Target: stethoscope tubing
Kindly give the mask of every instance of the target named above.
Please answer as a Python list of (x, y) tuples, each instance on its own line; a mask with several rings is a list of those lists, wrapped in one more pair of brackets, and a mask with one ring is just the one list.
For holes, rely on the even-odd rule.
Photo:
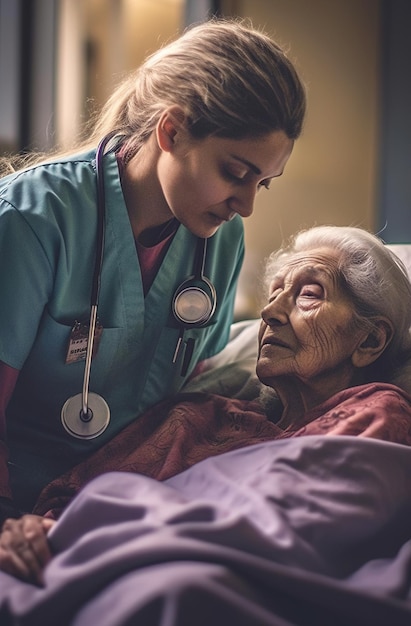
[(94, 341), (97, 318), (97, 313), (98, 303), (96, 303), (91, 305), (90, 310), (90, 317), (87, 346), (83, 379), (82, 396), (82, 402), (81, 419), (84, 421), (88, 421), (92, 418), (92, 414), (90, 414), (88, 397), (89, 391), (89, 386), (91, 371), (92, 356), (94, 345)]
[(89, 415), (88, 400), (90, 378), (96, 326), (97, 322), (97, 313), (100, 290), (102, 269), (104, 254), (105, 232), (105, 194), (104, 175), (103, 158), (105, 149), (110, 140), (118, 133), (112, 132), (103, 138), (98, 145), (96, 153), (97, 212), (96, 245), (95, 265), (93, 274), (90, 304), (90, 316), (89, 327), (82, 392), (82, 419), (87, 422), (93, 415)]

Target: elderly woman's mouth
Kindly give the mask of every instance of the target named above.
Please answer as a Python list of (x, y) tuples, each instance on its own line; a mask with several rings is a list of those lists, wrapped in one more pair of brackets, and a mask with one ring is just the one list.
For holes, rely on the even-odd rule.
[(282, 347), (286, 348), (290, 348), (290, 346), (288, 343), (281, 339), (276, 337), (267, 337), (262, 340), (260, 348), (267, 346)]

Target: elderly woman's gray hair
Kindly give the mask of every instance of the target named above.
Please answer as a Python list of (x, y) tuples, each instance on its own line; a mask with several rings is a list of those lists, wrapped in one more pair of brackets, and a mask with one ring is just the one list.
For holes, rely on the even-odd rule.
[(355, 313), (359, 322), (371, 328), (375, 318), (382, 315), (391, 321), (394, 331), (389, 345), (376, 364), (382, 376), (387, 380), (387, 368), (393, 371), (410, 357), (411, 346), (410, 328), (411, 324), (411, 284), (404, 264), (384, 243), (380, 238), (360, 228), (337, 226), (318, 226), (297, 233), (288, 243), (269, 257), (266, 267), (265, 283), (268, 288), (274, 275), (283, 264), (291, 259), (294, 255), (320, 247), (330, 248), (339, 254), (339, 272), (344, 285), (352, 300)]

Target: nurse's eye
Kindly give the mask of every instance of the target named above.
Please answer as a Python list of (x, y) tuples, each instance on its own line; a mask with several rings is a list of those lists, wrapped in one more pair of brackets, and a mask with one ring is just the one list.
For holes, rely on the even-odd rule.
[(247, 176), (248, 172), (248, 170), (241, 168), (229, 167), (228, 165), (223, 171), (224, 176), (229, 180), (235, 182), (240, 183), (244, 182)]
[(271, 181), (271, 179), (265, 179), (258, 184), (258, 188), (259, 190), (263, 188), (268, 189), (266, 190), (270, 189)]

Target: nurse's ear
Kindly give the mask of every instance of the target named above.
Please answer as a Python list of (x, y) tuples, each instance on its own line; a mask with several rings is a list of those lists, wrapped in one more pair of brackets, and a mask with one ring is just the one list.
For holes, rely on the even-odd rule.
[(172, 151), (175, 145), (178, 136), (185, 131), (184, 121), (185, 123), (185, 114), (181, 107), (174, 105), (174, 106), (167, 108), (161, 115), (156, 127), (156, 135), (158, 144), (161, 150), (168, 152)]

